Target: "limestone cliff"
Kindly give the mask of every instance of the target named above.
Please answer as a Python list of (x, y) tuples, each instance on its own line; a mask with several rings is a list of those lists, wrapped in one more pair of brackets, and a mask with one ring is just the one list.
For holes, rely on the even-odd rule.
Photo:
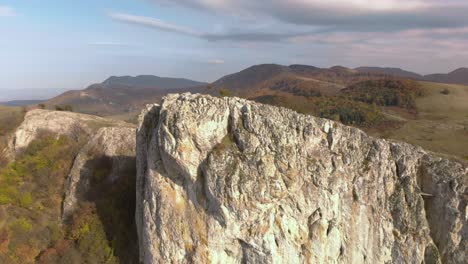
[(43, 132), (51, 133), (57, 135), (65, 135), (75, 139), (89, 136), (101, 127), (122, 126), (124, 127), (129, 125), (123, 122), (106, 119), (100, 117), (70, 112), (58, 111), (53, 111), (36, 109), (28, 112), (25, 116), (24, 120), (21, 125), (17, 129), (10, 143), (10, 148), (16, 152), (17, 152), (26, 147)]
[[(136, 172), (135, 151), (136, 129), (134, 125), (93, 116), (67, 112), (35, 110), (27, 113), (24, 121), (12, 136), (10, 147), (11, 163), (4, 167), (0, 164), (0, 249), (0, 263), (138, 263), (138, 246), (134, 214), (135, 210)], [(20, 233), (14, 225), (21, 221), (23, 227)]]
[(438, 157), (411, 145), (372, 138), (358, 129), (344, 126), (331, 121), (304, 115), (285, 109), (260, 104), (236, 98), (216, 98), (200, 95), (183, 94), (166, 96), (161, 105), (152, 105), (143, 111), (137, 135), (137, 222), (140, 244), (140, 258), (145, 263), (442, 263), (466, 263), (468, 247), (467, 202), (467, 167), (459, 163)]
[(105, 127), (100, 129), (80, 151), (76, 158), (69, 174), (65, 188), (65, 197), (63, 203), (63, 217), (66, 218), (72, 214), (80, 202), (88, 200), (91, 186), (96, 181), (104, 182), (110, 188), (115, 181), (120, 177), (128, 175), (127, 171), (134, 174), (135, 168), (135, 129), (124, 127)]
[(63, 214), (64, 219), (72, 214), (80, 202), (88, 200), (91, 185), (98, 180), (111, 187), (116, 180), (124, 174), (126, 178), (129, 173), (135, 175), (135, 136), (136, 130), (133, 125), (124, 122), (88, 115), (70, 112), (42, 110), (32, 110), (27, 113), (23, 122), (17, 129), (12, 137), (9, 150), (13, 157), (43, 133), (56, 136), (66, 136), (79, 142), (81, 147), (74, 161), (64, 187)]

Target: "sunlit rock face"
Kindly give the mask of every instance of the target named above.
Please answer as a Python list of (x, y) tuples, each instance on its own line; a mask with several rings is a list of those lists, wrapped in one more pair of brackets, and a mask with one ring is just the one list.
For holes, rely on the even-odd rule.
[(140, 259), (145, 263), (442, 263), (466, 263), (468, 230), (467, 223), (467, 167), (459, 163), (440, 158), (411, 145), (372, 138), (360, 130), (327, 120), (299, 114), (286, 109), (264, 105), (237, 98), (216, 98), (202, 95), (177, 94), (167, 96), (160, 105), (150, 105), (141, 113), (137, 139), (137, 219), (140, 247)]
[(30, 143), (41, 135), (41, 133), (47, 133), (58, 136), (67, 136), (72, 139), (85, 138), (94, 134), (98, 128), (103, 127), (119, 126), (123, 127), (129, 125), (124, 122), (101, 118), (102, 117), (63, 111), (53, 111), (36, 109), (30, 111), (26, 114), (23, 122), (17, 129), (10, 144), (10, 148), (15, 152), (18, 152), (27, 147)]

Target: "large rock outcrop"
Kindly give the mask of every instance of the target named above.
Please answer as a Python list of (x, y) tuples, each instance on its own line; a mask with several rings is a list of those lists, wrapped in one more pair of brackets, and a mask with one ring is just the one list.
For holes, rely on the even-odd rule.
[(27, 146), (42, 133), (51, 133), (58, 136), (63, 135), (69, 136), (70, 138), (77, 139), (80, 137), (87, 137), (93, 134), (97, 130), (102, 127), (121, 126), (129, 126), (127, 123), (106, 119), (99, 117), (90, 115), (61, 111), (55, 111), (36, 109), (28, 112), (25, 116), (23, 123), (17, 129), (10, 143), (10, 147), (14, 152), (18, 152)]
[(102, 182), (110, 188), (119, 177), (125, 177), (132, 172), (134, 176), (135, 168), (135, 145), (136, 147), (135, 136), (136, 132), (135, 128), (125, 127), (105, 127), (100, 129), (80, 151), (75, 159), (73, 166), (67, 179), (65, 190), (65, 197), (63, 203), (63, 218), (65, 219), (72, 215), (79, 205), (79, 203), (90, 199), (90, 192), (93, 186), (97, 182)]
[(26, 114), (24, 120), (14, 133), (10, 141), (9, 151), (13, 157), (29, 146), (32, 141), (38, 138), (43, 134), (57, 137), (65, 136), (80, 142), (80, 149), (74, 161), (64, 187), (63, 215), (64, 220), (72, 215), (81, 202), (87, 202), (90, 198), (90, 191), (98, 184), (104, 184), (111, 188), (120, 177), (135, 177), (135, 164), (136, 130), (134, 125), (120, 121), (89, 115), (71, 112), (42, 110), (32, 110)]
[(304, 115), (285, 109), (259, 104), (236, 98), (216, 98), (199, 95), (183, 94), (166, 96), (161, 105), (151, 105), (141, 114), (137, 140), (137, 222), (140, 244), (140, 258), (145, 263), (419, 263), (466, 263), (468, 247), (467, 202), (467, 168), (462, 164), (435, 156), (417, 147), (370, 137), (358, 129), (344, 126), (331, 121)]

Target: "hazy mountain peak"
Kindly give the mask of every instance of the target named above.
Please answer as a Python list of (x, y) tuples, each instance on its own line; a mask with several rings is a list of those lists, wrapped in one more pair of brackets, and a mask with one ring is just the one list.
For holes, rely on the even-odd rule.
[(437, 82), (459, 84), (468, 85), (468, 68), (459, 68), (447, 74), (433, 74), (424, 76), (426, 80)]
[(353, 69), (348, 68), (340, 65), (335, 65), (337, 66), (330, 67), (330, 70), (334, 71), (341, 72), (356, 73), (357, 71)]
[(462, 67), (463, 68), (459, 68), (449, 73), (450, 74), (467, 74), (468, 76), (468, 68)]
[(191, 80), (182, 78), (176, 78), (162, 77), (151, 75), (139, 75), (134, 77), (132, 76), (112, 76), (105, 80), (102, 84), (108, 86), (117, 85), (121, 85), (134, 87), (145, 88), (156, 88), (165, 89), (184, 88), (205, 85), (206, 83)]

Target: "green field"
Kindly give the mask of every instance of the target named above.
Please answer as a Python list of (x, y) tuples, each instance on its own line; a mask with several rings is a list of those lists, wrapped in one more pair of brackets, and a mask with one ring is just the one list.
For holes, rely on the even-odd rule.
[[(399, 140), (421, 146), (426, 149), (434, 152), (456, 156), (463, 159), (468, 159), (468, 86), (432, 83), (428, 82), (421, 82), (423, 88), (424, 96), (417, 98), (416, 101), (417, 114), (413, 115), (409, 115), (393, 110), (387, 109), (385, 113), (405, 123), (398, 129), (390, 129), (383, 131), (369, 131), (375, 136)], [(446, 89), (448, 94), (441, 93)]]

